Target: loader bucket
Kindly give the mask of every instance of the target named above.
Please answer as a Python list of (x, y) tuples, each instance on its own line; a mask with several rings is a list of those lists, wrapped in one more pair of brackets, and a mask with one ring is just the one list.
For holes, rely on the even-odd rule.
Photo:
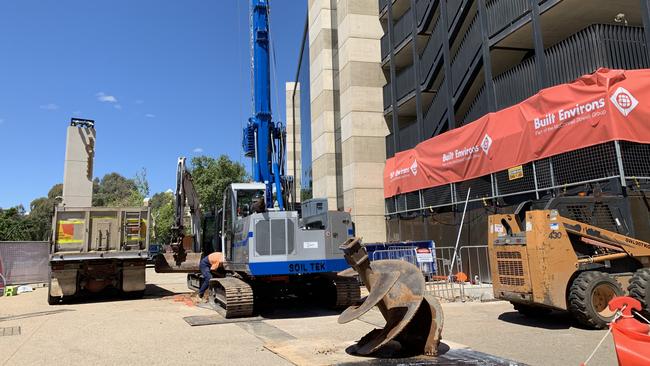
[(359, 238), (352, 238), (340, 246), (348, 263), (358, 272), (368, 290), (369, 294), (361, 305), (348, 307), (340, 316), (337, 322), (345, 323), (358, 318), (376, 305), (387, 322), (383, 329), (375, 329), (362, 338), (351, 351), (360, 355), (370, 355), (379, 351), (391, 341), (398, 341), (403, 352), (433, 356), (437, 355), (443, 324), (443, 312), (438, 300), (425, 294), (425, 281), (420, 270), (410, 263), (399, 260), (382, 260), (370, 262), (366, 250), (361, 244)]
[(194, 273), (199, 272), (199, 265), (201, 258), (201, 253), (191, 253), (185, 253), (185, 260), (179, 264), (177, 262), (174, 253), (163, 253), (156, 255), (154, 261), (156, 273)]

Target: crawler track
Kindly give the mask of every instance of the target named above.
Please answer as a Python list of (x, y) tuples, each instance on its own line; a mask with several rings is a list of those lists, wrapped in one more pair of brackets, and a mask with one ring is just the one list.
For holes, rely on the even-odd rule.
[(253, 291), (250, 285), (240, 279), (233, 277), (227, 277), (223, 278), (218, 278), (210, 280), (210, 299), (225, 310), (225, 318), (230, 318), (247, 317), (252, 316), (254, 307), (254, 298)]
[(354, 305), (359, 301), (360, 297), (360, 286), (356, 278), (348, 278), (340, 277), (334, 280), (334, 284), (336, 288), (336, 293), (335, 308), (342, 308)]

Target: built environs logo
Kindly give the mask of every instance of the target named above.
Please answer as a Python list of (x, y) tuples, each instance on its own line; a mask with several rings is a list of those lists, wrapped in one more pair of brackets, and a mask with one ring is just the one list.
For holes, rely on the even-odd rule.
[(413, 164), (411, 165), (410, 170), (415, 177), (417, 174), (418, 169), (418, 165), (417, 160), (414, 160)]
[(492, 144), (492, 138), (487, 134), (486, 134), (483, 139), (481, 144), (481, 148), (486, 155), (487, 155)]
[(611, 95), (610, 99), (614, 106), (625, 116), (627, 116), (635, 109), (639, 102), (629, 91), (622, 87), (620, 87)]

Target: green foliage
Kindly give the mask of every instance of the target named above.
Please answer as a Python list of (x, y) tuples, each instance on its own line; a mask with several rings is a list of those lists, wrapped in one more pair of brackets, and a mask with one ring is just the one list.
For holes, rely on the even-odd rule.
[(232, 183), (249, 181), (249, 178), (243, 165), (229, 159), (225, 154), (216, 159), (206, 156), (201, 156), (193, 157), (191, 161), (191, 172), (196, 190), (199, 197), (199, 201), (205, 211), (211, 210), (213, 207), (220, 208), (222, 204), (223, 193), (227, 186)]
[[(55, 184), (48, 192), (47, 196), (34, 199), (30, 204), (30, 212), (26, 213), (23, 206), (18, 206), (6, 209), (0, 209), (0, 241), (39, 241), (48, 240), (51, 236), (52, 218), (55, 205), (59, 203), (63, 193), (63, 184)], [(143, 205), (143, 200), (150, 191), (146, 177), (146, 170), (143, 169), (137, 173), (135, 179), (128, 179), (117, 173), (111, 173), (104, 176), (101, 180), (97, 178), (93, 181), (93, 206), (123, 206), (138, 207)]]
[(143, 199), (149, 194), (149, 186), (146, 177), (146, 170), (143, 169), (137, 173), (135, 179), (129, 179), (115, 172), (107, 174), (100, 180), (95, 177), (93, 188), (93, 206), (102, 207), (138, 207), (143, 205)]
[(167, 244), (171, 242), (171, 228), (174, 223), (174, 204), (173, 202), (174, 198), (172, 192), (163, 192), (161, 193), (157, 193), (150, 199), (150, 205), (154, 224), (153, 227), (153, 239), (156, 243), (163, 244)]

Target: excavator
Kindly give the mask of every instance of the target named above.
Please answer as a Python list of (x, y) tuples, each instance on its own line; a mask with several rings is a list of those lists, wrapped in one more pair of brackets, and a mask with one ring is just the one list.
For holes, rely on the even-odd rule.
[[(340, 309), (354, 304), (360, 299), (360, 288), (357, 279), (339, 276), (338, 272), (350, 268), (339, 245), (356, 235), (350, 213), (328, 209), (327, 199), (313, 199), (302, 202), (298, 211), (291, 197), (293, 178), (285, 174), (286, 129), (282, 123), (273, 120), (271, 109), (271, 84), (270, 71), (271, 37), (269, 25), (269, 5), (267, 0), (250, 0), (251, 23), (253, 94), (254, 113), (243, 130), (243, 153), (252, 160), (252, 182), (232, 183), (223, 193), (220, 209), (201, 207), (183, 157), (178, 161), (175, 208), (176, 216), (171, 251), (156, 259), (156, 272), (188, 272), (188, 286), (197, 290), (202, 280), (198, 268), (200, 259), (217, 248), (223, 251), (224, 259), (222, 276), (211, 279), (209, 290), (210, 303), (223, 309), (227, 318), (251, 316), (259, 299), (280, 296), (287, 298), (307, 297)], [(191, 232), (187, 235), (183, 220), (186, 206), (192, 218)], [(201, 215), (201, 209), (215, 212), (212, 227)], [(200, 233), (203, 227), (203, 233), (212, 232), (217, 239), (217, 245), (211, 247), (211, 238)], [(252, 208), (253, 201), (258, 202), (257, 209)]]

